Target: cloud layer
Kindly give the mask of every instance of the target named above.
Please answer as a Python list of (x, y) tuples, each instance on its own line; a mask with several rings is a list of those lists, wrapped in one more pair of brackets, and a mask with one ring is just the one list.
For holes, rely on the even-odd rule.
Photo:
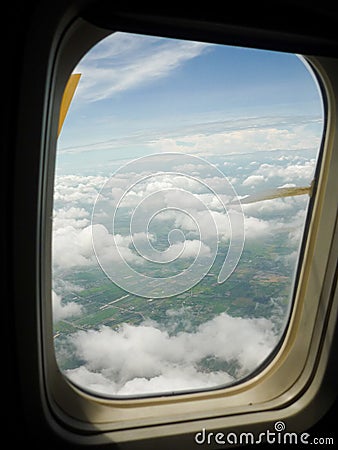
[[(53, 222), (53, 266), (65, 269), (96, 264), (96, 258), (93, 248), (93, 231), (97, 250), (100, 256), (111, 261), (118, 261), (121, 254), (127, 262), (140, 265), (144, 262), (138, 253), (132, 250), (133, 242), (142, 251), (142, 239), (156, 246), (156, 236), (153, 223), (162, 228), (170, 224), (171, 229), (180, 231), (180, 235), (185, 241), (184, 252), (181, 243), (182, 239), (170, 240), (173, 235), (168, 235), (167, 251), (157, 257), (160, 262), (170, 261), (170, 255), (180, 254), (180, 258), (195, 258), (198, 253), (208, 255), (214, 238), (226, 242), (230, 236), (229, 219), (220, 199), (227, 205), (230, 199), (223, 176), (209, 176), (198, 171), (204, 169), (197, 164), (190, 167), (175, 166), (176, 174), (163, 174), (151, 177), (149, 172), (144, 172), (144, 182), (129, 187), (133, 174), (121, 173), (110, 179), (108, 205), (110, 209), (118, 203), (126, 191), (121, 204), (123, 211), (134, 211), (137, 206), (142, 204), (139, 214), (140, 218), (151, 215), (153, 210), (160, 211), (149, 224), (149, 228), (139, 230), (137, 226), (129, 230), (116, 228), (114, 238), (108, 226), (113, 220), (104, 209), (101, 216), (97, 213), (98, 223), (91, 225), (91, 213), (101, 188), (108, 181), (108, 177), (78, 176), (58, 176), (55, 192), (55, 206)], [(232, 178), (237, 189), (251, 195), (252, 191), (263, 192), (270, 186), (301, 185), (308, 186), (311, 182), (315, 166), (315, 159), (308, 160), (293, 153), (282, 159), (276, 155), (275, 162), (254, 163), (250, 165), (250, 171), (227, 164), (224, 170), (237, 175)], [(290, 230), (290, 240), (295, 241), (294, 236), (300, 236), (302, 231), (301, 222), (304, 218), (303, 212), (300, 221), (294, 211), (304, 211), (307, 199), (303, 197), (271, 200), (249, 204), (243, 204), (245, 215), (245, 236), (247, 240), (258, 238), (270, 238), (273, 233)], [(204, 185), (193, 178), (182, 176), (184, 170), (202, 178)], [(199, 229), (203, 231), (204, 242), (200, 241)], [(120, 223), (125, 223), (126, 217), (122, 213)], [(196, 201), (192, 204), (192, 196)], [(171, 209), (173, 204), (177, 209)]]
[[(66, 371), (72, 381), (88, 388), (105, 394), (124, 395), (170, 392), (204, 388), (231, 383), (234, 379), (243, 377), (259, 366), (270, 353), (276, 344), (276, 338), (271, 321), (263, 318), (253, 319), (236, 318), (223, 313), (198, 327), (194, 333), (182, 332), (172, 336), (155, 323), (145, 323), (137, 327), (127, 324), (122, 324), (117, 331), (103, 325), (99, 330), (81, 331), (71, 337), (75, 350), (76, 356), (85, 362), (79, 368)], [(225, 368), (236, 365), (235, 377), (229, 374)], [(207, 369), (207, 361), (215, 366), (214, 370)]]
[[(198, 326), (188, 326), (178, 334), (170, 324), (143, 320), (139, 327), (125, 322), (116, 328), (100, 326), (70, 334), (58, 341), (58, 352), (73, 360), (72, 368), (65, 371), (67, 376), (82, 387), (107, 395), (138, 395), (200, 389), (230, 384), (245, 377), (262, 364), (274, 348), (278, 340), (277, 328), (284, 320), (285, 311), (277, 310), (268, 318), (233, 317), (224, 312)], [(62, 291), (68, 292), (63, 276), (79, 269), (96, 267), (97, 263), (92, 241), (92, 232), (94, 226), (101, 257), (118, 263), (121, 256), (141, 272), (145, 263), (132, 246), (142, 249), (145, 237), (155, 246), (162, 242), (156, 234), (159, 230), (168, 233), (167, 252), (161, 256), (169, 258), (181, 250), (181, 239), (185, 238), (186, 246), (180, 254), (182, 259), (194, 258), (199, 251), (207, 257), (209, 250), (207, 232), (204, 246), (198, 238), (198, 228), (192, 217), (174, 209), (165, 209), (175, 203), (180, 210), (193, 207), (190, 200), (182, 195), (183, 189), (198, 198), (194, 215), (200, 225), (207, 223), (205, 214), (210, 214), (219, 232), (219, 240), (226, 242), (229, 235), (229, 224), (219, 199), (212, 192), (220, 193), (220, 198), (227, 198), (223, 176), (213, 176), (197, 164), (180, 165), (173, 159), (176, 174), (161, 173), (154, 178), (144, 167), (144, 182), (134, 184), (123, 199), (120, 230), (113, 236), (110, 225), (111, 217), (102, 209), (102, 223), (91, 224), (92, 208), (99, 194), (105, 196), (104, 186), (109, 177), (77, 176), (58, 176), (55, 190), (55, 205), (53, 225), (53, 255), (55, 286), (53, 297), (55, 321), (68, 319), (83, 313), (81, 305), (72, 301), (65, 302), (61, 300)], [(283, 261), (284, 266), (295, 268), (308, 200), (305, 196), (281, 198), (243, 205), (246, 242), (266, 247), (266, 256), (272, 240), (277, 238), (286, 245), (285, 251), (270, 256), (269, 268)], [(244, 194), (255, 192), (274, 186), (309, 184), (313, 175), (315, 160), (305, 156), (306, 152), (289, 152), (282, 156), (276, 151), (269, 155), (224, 159), (215, 159), (215, 164), (230, 174), (237, 190)], [(140, 203), (153, 214), (152, 208), (162, 212), (156, 216), (156, 224), (143, 231), (136, 229), (132, 234), (129, 225), (131, 214)], [(133, 174), (120, 172), (107, 186), (110, 194), (108, 205), (113, 209), (129, 187)], [(184, 171), (201, 177), (210, 190), (193, 178), (181, 176)], [(179, 310), (165, 312), (177, 323), (177, 314), (185, 315)], [(167, 230), (181, 231), (174, 236)], [(214, 233), (208, 225), (202, 225), (206, 230)], [(153, 199), (155, 203), (146, 204), (146, 199)], [(150, 197), (158, 191), (161, 195)], [(203, 202), (204, 208), (198, 208)]]

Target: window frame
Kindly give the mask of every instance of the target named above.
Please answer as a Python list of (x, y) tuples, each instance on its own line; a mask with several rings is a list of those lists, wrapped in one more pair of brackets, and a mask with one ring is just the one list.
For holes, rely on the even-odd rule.
[[(23, 350), (20, 358), (27, 369), (32, 364), (38, 367), (22, 384), (28, 388), (30, 380), (35, 385), (32, 393), (34, 405), (42, 405), (42, 415), (50, 427), (66, 440), (79, 443), (89, 442), (93, 443), (124, 442), (135, 448), (136, 441), (173, 444), (179, 438), (180, 445), (193, 446), (193, 435), (205, 428), (212, 432), (267, 431), (278, 419), (287, 423), (287, 429), (302, 430), (314, 423), (333, 399), (331, 395), (322, 396), (321, 389), (337, 393), (333, 380), (337, 372), (330, 362), (330, 348), (337, 339), (335, 333), (338, 300), (335, 288), (336, 278), (337, 231), (335, 194), (337, 190), (338, 156), (337, 121), (336, 106), (338, 98), (338, 60), (322, 57), (305, 57), (317, 73), (326, 92), (327, 104), (326, 128), (323, 143), (322, 168), (317, 181), (317, 192), (301, 269), (295, 303), (284, 342), (269, 365), (244, 383), (224, 389), (165, 397), (115, 400), (93, 396), (75, 387), (60, 373), (55, 360), (52, 338), (51, 283), (51, 217), (58, 114), (63, 90), (72, 68), (84, 53), (100, 39), (111, 32), (88, 24), (81, 19), (74, 20), (74, 13), (55, 19), (58, 34), (52, 28), (46, 49), (44, 72), (40, 76), (44, 87), (43, 100), (39, 106), (40, 115), (33, 130), (25, 124), (25, 117), (21, 117), (22, 136), (19, 140), (23, 145), (34, 132), (33, 153), (41, 166), (35, 167), (38, 183), (30, 193), (32, 199), (37, 197), (36, 221), (32, 223), (30, 231), (36, 235), (35, 248), (30, 247), (25, 253), (26, 264), (34, 253), (36, 260), (33, 277), (28, 286), (28, 298), (36, 326), (34, 333), (25, 326), (23, 335), (19, 339)], [(27, 207), (19, 199), (17, 205), (17, 233), (20, 228), (20, 216)], [(17, 309), (23, 304), (24, 290), (23, 286), (17, 290)], [(18, 265), (17, 282), (24, 282), (22, 260)], [(30, 346), (34, 347), (33, 364), (23, 353)], [(17, 251), (21, 250), (24, 237), (17, 238)], [(120, 28), (138, 28), (129, 24)], [(23, 338), (29, 336), (29, 340), (25, 345)], [(22, 101), (28, 105), (31, 98)], [(318, 411), (318, 401), (323, 410)], [(306, 300), (311, 295), (315, 300)]]

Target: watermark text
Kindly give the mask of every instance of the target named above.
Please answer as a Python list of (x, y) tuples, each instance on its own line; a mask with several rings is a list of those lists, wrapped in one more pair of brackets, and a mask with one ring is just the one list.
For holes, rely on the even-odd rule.
[(285, 431), (286, 427), (284, 422), (278, 420), (274, 425), (274, 429), (258, 433), (248, 432), (240, 432), (242, 433), (230, 432), (226, 433), (220, 432), (209, 432), (204, 428), (199, 432), (195, 434), (195, 442), (200, 445), (204, 444), (211, 445), (229, 446), (234, 445), (245, 445), (266, 443), (275, 445), (279, 444), (285, 445), (296, 444), (328, 445), (334, 445), (334, 437), (312, 437), (308, 432), (298, 433)]

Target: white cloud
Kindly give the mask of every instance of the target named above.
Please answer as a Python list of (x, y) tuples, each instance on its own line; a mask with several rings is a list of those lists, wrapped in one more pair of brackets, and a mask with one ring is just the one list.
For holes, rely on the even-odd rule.
[(242, 186), (255, 186), (255, 185), (263, 183), (265, 180), (264, 176), (262, 175), (251, 175), (245, 179), (242, 184), (244, 185)]
[(152, 392), (166, 392), (202, 388), (230, 383), (233, 379), (225, 369), (211, 372), (203, 365), (203, 361), (210, 358), (224, 364), (233, 362), (237, 364), (236, 378), (240, 378), (251, 372), (260, 365), (273, 349), (276, 343), (272, 322), (264, 318), (256, 319), (235, 318), (223, 313), (200, 326), (192, 333), (182, 332), (172, 336), (155, 323), (137, 326), (123, 324), (117, 331), (103, 325), (99, 330), (81, 331), (71, 337), (78, 357), (85, 361), (85, 366), (66, 372), (70, 379), (86, 388), (93, 389), (108, 394), (142, 394)]
[(288, 184), (294, 183), (298, 186), (305, 182), (309, 184), (311, 182), (316, 164), (315, 158), (307, 161), (302, 161), (301, 163), (285, 165), (274, 165), (266, 163), (260, 165), (255, 174), (259, 175), (268, 179), (271, 179), (277, 177), (283, 181)]
[(83, 312), (83, 307), (75, 302), (71, 302), (63, 303), (61, 296), (57, 295), (53, 290), (52, 293), (53, 316), (54, 323), (55, 322), (79, 315)]
[(58, 230), (65, 227), (70, 226), (76, 228), (83, 228), (89, 224), (89, 213), (83, 208), (73, 207), (68, 208), (60, 208), (54, 212), (53, 222), (53, 226), (54, 230)]
[(88, 102), (109, 98), (122, 91), (135, 88), (158, 79), (166, 77), (174, 70), (189, 60), (198, 56), (210, 46), (204, 43), (170, 40), (161, 40), (146, 36), (126, 35), (122, 33), (114, 33), (108, 37), (101, 43), (97, 45), (93, 51), (88, 53), (85, 58), (74, 71), (84, 74), (77, 90), (77, 98)]
[(80, 203), (87, 204), (93, 204), (101, 187), (107, 179), (106, 177), (98, 176), (89, 176), (67, 175), (56, 177), (54, 192), (54, 201), (57, 203), (61, 201), (63, 206), (68, 203), (73, 206)]
[(245, 239), (254, 239), (260, 237), (266, 237), (270, 236), (274, 229), (273, 222), (269, 221), (265, 221), (261, 219), (254, 217), (249, 216), (245, 218)]
[(254, 216), (261, 219), (263, 215), (279, 214), (285, 216), (291, 223), (294, 216), (294, 211), (303, 210), (306, 208), (306, 204), (308, 200), (307, 196), (299, 196), (282, 198), (278, 198), (250, 203), (247, 204), (243, 203), (242, 207), (245, 213), (250, 216)]
[(206, 256), (210, 257), (212, 255), (212, 251), (211, 250), (207, 245), (200, 241), (195, 239), (196, 240), (186, 240), (185, 242), (184, 249), (181, 255), (179, 256), (182, 258), (196, 258), (197, 256), (201, 257)]
[(306, 215), (306, 211), (305, 209), (301, 209), (297, 211), (297, 212), (294, 216), (292, 221), (289, 227), (289, 233), (288, 237), (290, 245), (291, 245), (297, 248), (299, 247), (304, 230), (305, 219)]
[(181, 152), (202, 155), (217, 154), (250, 153), (261, 151), (267, 151), (279, 149), (291, 150), (318, 147), (320, 143), (320, 137), (317, 131), (311, 128), (311, 124), (307, 127), (297, 124), (297, 119), (294, 119), (296, 123), (283, 124), (283, 126), (273, 126), (260, 125), (251, 126), (250, 119), (246, 128), (236, 129), (224, 131), (202, 132), (195, 134), (183, 134), (179, 136), (165, 136), (149, 141), (149, 146), (157, 151), (166, 152)]
[(73, 267), (89, 266), (97, 263), (93, 245), (93, 231), (95, 234), (95, 243), (97, 251), (104, 260), (114, 261), (118, 261), (120, 257), (119, 251), (127, 261), (134, 260), (135, 256), (129, 248), (131, 241), (130, 237), (124, 237), (118, 234), (113, 237), (108, 231), (104, 225), (97, 224), (93, 226), (89, 223), (88, 215), (83, 208), (72, 208), (62, 208), (54, 212), (52, 250), (54, 266), (65, 269), (69, 269)]
[(93, 258), (92, 243), (91, 227), (89, 226), (83, 229), (79, 229), (72, 226), (65, 226), (67, 227), (60, 228), (53, 233), (53, 245), (52, 249), (53, 257), (53, 263), (57, 266), (67, 269), (76, 266), (85, 266), (90, 264)]

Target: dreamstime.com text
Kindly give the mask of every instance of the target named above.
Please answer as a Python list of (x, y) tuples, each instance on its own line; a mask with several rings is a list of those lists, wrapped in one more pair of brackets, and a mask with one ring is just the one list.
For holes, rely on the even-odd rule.
[(204, 428), (195, 434), (195, 442), (200, 445), (228, 445), (243, 445), (267, 443), (275, 445), (280, 444), (286, 445), (295, 444), (330, 445), (334, 445), (334, 441), (333, 437), (311, 437), (310, 433), (304, 432), (299, 434), (294, 432), (289, 432), (285, 431), (286, 427), (284, 422), (280, 421), (275, 422), (273, 431), (269, 430), (256, 434), (251, 432), (243, 432), (239, 433), (231, 432), (226, 433), (218, 432), (209, 432)]

